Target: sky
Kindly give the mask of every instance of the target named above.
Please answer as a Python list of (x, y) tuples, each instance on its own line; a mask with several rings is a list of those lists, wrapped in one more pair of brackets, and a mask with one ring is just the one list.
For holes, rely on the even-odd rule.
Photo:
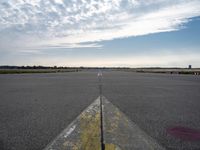
[(200, 0), (0, 0), (0, 65), (25, 65), (64, 66), (113, 67), (186, 67), (190, 64), (194, 67), (200, 67)]

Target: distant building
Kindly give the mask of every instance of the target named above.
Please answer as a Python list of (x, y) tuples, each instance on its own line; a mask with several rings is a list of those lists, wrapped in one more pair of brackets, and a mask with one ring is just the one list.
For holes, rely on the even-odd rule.
[(192, 65), (189, 65), (188, 68), (191, 69), (192, 67)]

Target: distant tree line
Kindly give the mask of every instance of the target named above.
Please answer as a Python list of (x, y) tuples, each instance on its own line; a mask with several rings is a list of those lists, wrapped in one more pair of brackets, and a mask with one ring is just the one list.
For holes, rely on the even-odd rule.
[(85, 67), (79, 66), (81, 67), (70, 67), (56, 66), (50, 67), (52, 66), (15, 66), (3, 65), (5, 66), (0, 66), (0, 69), (131, 69), (127, 67)]
[(53, 67), (47, 66), (8, 66), (4, 65), (6, 66), (0, 66), (0, 69), (72, 69), (77, 67), (66, 67), (58, 66), (60, 67), (54, 66)]

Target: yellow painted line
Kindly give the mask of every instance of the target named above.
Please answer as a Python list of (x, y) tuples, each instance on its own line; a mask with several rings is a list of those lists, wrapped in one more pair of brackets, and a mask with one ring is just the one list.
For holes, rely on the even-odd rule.
[(104, 137), (105, 149), (108, 150), (159, 150), (165, 150), (162, 146), (157, 143), (154, 139), (149, 136), (143, 131), (122, 112), (115, 106), (104, 97), (103, 98), (103, 113), (104, 133)]
[[(124, 114), (104, 97), (103, 98), (102, 104), (103, 120), (103, 131), (104, 139), (103, 137), (104, 142), (105, 150), (133, 150), (137, 149), (142, 150), (164, 150), (164, 148), (159, 145), (155, 140), (150, 137), (143, 131), (133, 122), (129, 120), (127, 116)], [(94, 102), (79, 115), (60, 135), (45, 148), (45, 150), (101, 150), (101, 127), (100, 102), (100, 98), (97, 98)]]
[(100, 132), (100, 102), (98, 97), (94, 102), (83, 111), (69, 126), (53, 141), (44, 149), (47, 150), (101, 150), (101, 146), (100, 141), (101, 137)]
[(105, 150), (122, 150), (120, 148), (113, 144), (105, 144)]
[(82, 150), (90, 150), (94, 149), (95, 150), (99, 150), (101, 149), (100, 142), (100, 113), (96, 113), (95, 115), (87, 114), (82, 114), (80, 118), (80, 130), (81, 128), (80, 135), (80, 144), (79, 142), (80, 148)]

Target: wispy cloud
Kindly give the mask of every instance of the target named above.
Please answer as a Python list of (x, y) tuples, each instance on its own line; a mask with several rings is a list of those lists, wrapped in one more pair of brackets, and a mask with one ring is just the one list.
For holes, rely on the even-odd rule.
[[(133, 36), (137, 36), (161, 32), (165, 32), (177, 30), (183, 28), (184, 23), (188, 22), (193, 17), (200, 16), (200, 0), (118, 0), (99, 0), (95, 1), (79, 0), (1, 0), (0, 5), (0, 45), (1, 49), (12, 49), (13, 47), (26, 48), (36, 47), (41, 49), (46, 46), (53, 47), (77, 48), (84, 47), (102, 47), (94, 42), (105, 40), (111, 40), (117, 38), (123, 38)], [(81, 44), (85, 42), (92, 42), (88, 44)], [(10, 46), (10, 42), (12, 42), (12, 46)]]

